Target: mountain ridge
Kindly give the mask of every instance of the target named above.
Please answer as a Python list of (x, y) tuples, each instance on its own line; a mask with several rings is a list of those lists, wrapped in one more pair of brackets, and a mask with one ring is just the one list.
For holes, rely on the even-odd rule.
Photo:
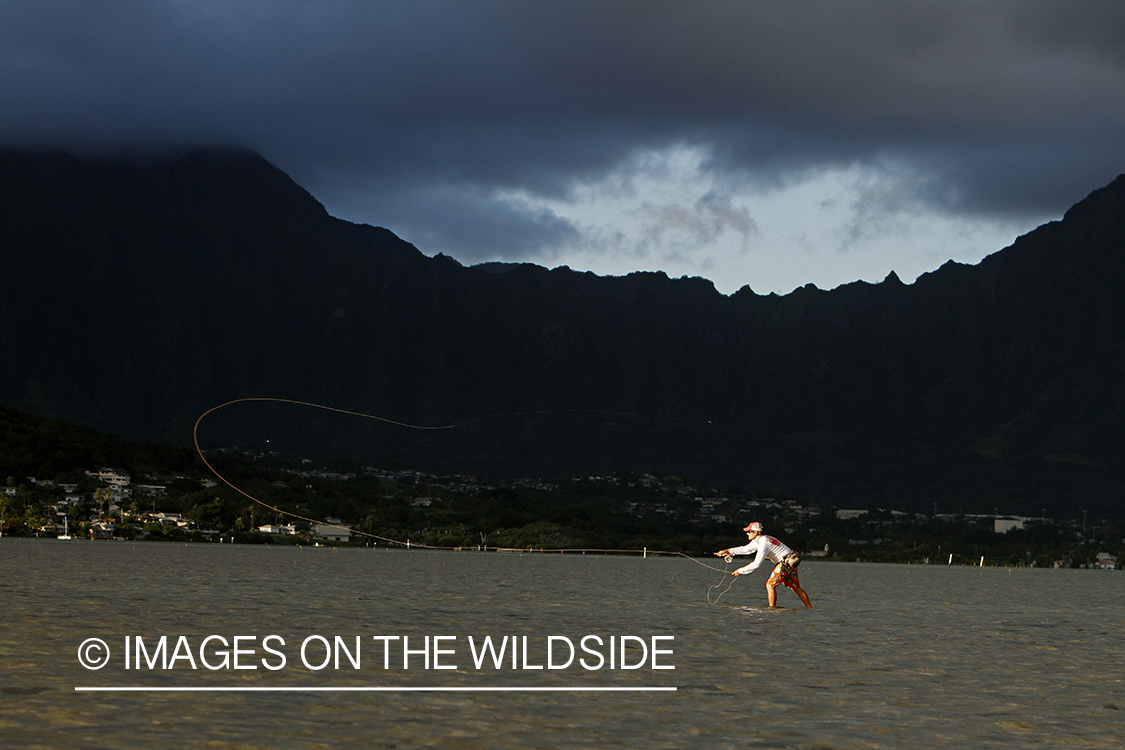
[(748, 286), (724, 296), (707, 280), (641, 272), (618, 278), (520, 263), (501, 272), (427, 255), (387, 230), (338, 220), (287, 175), (253, 152), (207, 151), (158, 166), (91, 165), (67, 156), (0, 153), (0, 269), (8, 283), (0, 304), (0, 403), (140, 439), (183, 442), (199, 413), (238, 397), (272, 395), (331, 405), (419, 425), (471, 423), (459, 432), (425, 436), (316, 418), (266, 411), (215, 416), (208, 440), (258, 442), (265, 432), (296, 450), (349, 453), (376, 461), (505, 474), (589, 473), (626, 469), (661, 471), (864, 504), (979, 506), (1118, 502), (1123, 477), (1113, 458), (1122, 447), (1124, 354), (1121, 342), (1125, 177), (1093, 192), (1065, 214), (972, 266), (950, 262), (906, 285), (892, 271), (881, 283), (856, 282), (825, 291), (806, 284), (787, 295), (757, 295)]

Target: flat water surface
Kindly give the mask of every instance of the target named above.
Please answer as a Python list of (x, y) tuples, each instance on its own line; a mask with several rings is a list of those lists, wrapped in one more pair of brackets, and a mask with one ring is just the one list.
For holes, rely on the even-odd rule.
[[(1125, 573), (1113, 572), (804, 562), (799, 573), (815, 607), (806, 611), (790, 591), (779, 591), (780, 610), (765, 609), (765, 570), (735, 581), (714, 605), (707, 603), (726, 588), (722, 561), (638, 557), (2, 539), (0, 543), (0, 746), (15, 748), (311, 747), (440, 748), (750, 748), (1125, 747)], [(486, 636), (519, 644), (518, 658), (475, 665), (469, 637), (478, 648)], [(110, 655), (102, 669), (85, 669), (79, 662), (80, 643), (102, 638)], [(162, 635), (172, 662), (163, 670), (156, 647)], [(616, 688), (612, 691), (523, 691), (527, 688)], [(76, 688), (145, 688), (134, 692), (81, 691)], [(138, 636), (146, 647), (138, 670), (134, 644)], [(626, 666), (620, 669), (620, 636), (626, 636)], [(569, 641), (577, 655), (564, 669), (547, 669), (567, 662)], [(338, 635), (346, 650), (329, 659)], [(126, 637), (132, 645), (130, 669), (125, 666)], [(324, 689), (396, 688), (379, 692)]]

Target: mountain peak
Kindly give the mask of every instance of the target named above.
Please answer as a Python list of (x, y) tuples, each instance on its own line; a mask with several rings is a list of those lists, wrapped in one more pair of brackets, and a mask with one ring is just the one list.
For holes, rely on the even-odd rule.
[(1070, 208), (1064, 215), (1064, 221), (1085, 221), (1090, 218), (1103, 217), (1120, 217), (1125, 214), (1125, 173), (1107, 185), (1092, 192), (1084, 199)]
[(199, 190), (230, 199), (241, 205), (251, 196), (260, 195), (260, 200), (278, 201), (290, 210), (303, 209), (327, 215), (325, 207), (287, 174), (253, 150), (236, 147), (219, 147), (190, 151), (167, 168), (169, 172)]

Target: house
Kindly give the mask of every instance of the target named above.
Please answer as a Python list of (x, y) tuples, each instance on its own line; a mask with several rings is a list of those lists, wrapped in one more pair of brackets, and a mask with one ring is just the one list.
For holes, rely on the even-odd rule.
[(178, 526), (183, 516), (179, 513), (158, 512), (146, 514), (146, 519), (171, 527)]
[(1117, 566), (1117, 561), (1115, 556), (1105, 552), (1100, 552), (1097, 556), (1094, 565), (1094, 569), (1107, 570), (1116, 570)]
[(350, 541), (352, 533), (348, 524), (340, 523), (337, 519), (329, 518), (327, 523), (318, 523), (313, 525), (311, 529), (311, 534), (314, 539), (322, 539), (332, 541)]
[(103, 468), (96, 472), (86, 470), (86, 475), (107, 483), (111, 485), (124, 486), (130, 484), (130, 477), (122, 471), (118, 471), (110, 468)]
[(115, 537), (116, 527), (114, 523), (106, 522), (99, 522), (91, 525), (89, 532), (91, 539), (112, 539)]

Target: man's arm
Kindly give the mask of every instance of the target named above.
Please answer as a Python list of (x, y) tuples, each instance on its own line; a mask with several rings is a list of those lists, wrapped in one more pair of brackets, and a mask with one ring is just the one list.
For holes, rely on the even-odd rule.
[(729, 555), (743, 555), (748, 554), (753, 551), (753, 545), (749, 544), (739, 547), (734, 547), (718, 551), (714, 555), (720, 557), (725, 557)]
[[(734, 571), (733, 574), (737, 576), (749, 574), (758, 568), (765, 556), (764, 545), (758, 544), (757, 546), (757, 553), (753, 561), (749, 564), (741, 568)], [(748, 548), (756, 545), (747, 545)]]

